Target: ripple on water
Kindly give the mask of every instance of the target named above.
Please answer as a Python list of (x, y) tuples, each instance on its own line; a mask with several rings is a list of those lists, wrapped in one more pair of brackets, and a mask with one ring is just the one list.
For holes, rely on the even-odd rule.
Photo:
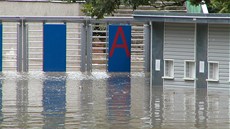
[(5, 72), (0, 75), (0, 80), (10, 80), (0, 84), (0, 119), (0, 127), (13, 128), (87, 128), (106, 129), (111, 128), (118, 129), (155, 128), (228, 128), (230, 124), (229, 121), (229, 108), (230, 104), (229, 97), (229, 92), (226, 90), (195, 90), (191, 88), (182, 87), (178, 88), (172, 87), (158, 88), (150, 88), (144, 73), (117, 73), (93, 72), (90, 74), (78, 72), (56, 73), (32, 72), (27, 73)]

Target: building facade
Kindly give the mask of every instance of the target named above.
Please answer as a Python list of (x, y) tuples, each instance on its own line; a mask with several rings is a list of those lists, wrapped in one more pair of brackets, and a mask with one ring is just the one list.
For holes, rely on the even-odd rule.
[(183, 87), (210, 88), (229, 88), (230, 78), (230, 32), (229, 15), (215, 14), (184, 14), (166, 13), (144, 12), (134, 12), (134, 19), (141, 20), (150, 21), (151, 27), (151, 62), (152, 70), (151, 68), (152, 82), (152, 86), (164, 86), (168, 87), (173, 86)]

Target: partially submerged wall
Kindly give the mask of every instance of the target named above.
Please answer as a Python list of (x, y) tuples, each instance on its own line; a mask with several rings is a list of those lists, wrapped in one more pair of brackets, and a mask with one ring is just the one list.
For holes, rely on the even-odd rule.
[[(229, 88), (230, 64), (229, 66), (230, 58), (230, 41), (229, 37), (230, 33), (229, 24), (212, 24), (178, 23), (164, 23), (161, 30), (156, 30), (157, 26), (156, 22), (152, 22), (153, 30), (152, 43), (153, 57), (155, 57), (161, 53), (157, 58), (153, 58), (153, 85), (155, 85), (157, 81), (159, 84), (163, 83), (163, 86), (172, 87), (170, 86), (185, 87), (196, 87), (205, 88), (209, 87), (216, 88)], [(161, 39), (159, 39), (159, 34), (162, 34)], [(155, 34), (158, 33), (158, 36)], [(155, 45), (160, 44), (162, 45)]]
[[(47, 2), (45, 1), (41, 2), (41, 0), (37, 1), (38, 2), (33, 1), (33, 2), (27, 0), (23, 2), (13, 1), (0, 1), (0, 16), (15, 16), (13, 17), (22, 16), (79, 16), (81, 11), (79, 3)], [(18, 53), (17, 48), (18, 41), (17, 36), (18, 32), (17, 31), (19, 23), (17, 22), (2, 22), (3, 28), (3, 61), (3, 71), (16, 71), (17, 67), (17, 57)], [(29, 48), (28, 52), (29, 54), (28, 58), (29, 62), (29, 71), (38, 71), (42, 70), (43, 50), (43, 22), (32, 23), (34, 22), (29, 22), (25, 24), (27, 24), (28, 28), (28, 42)], [(80, 52), (80, 32), (80, 27), (78, 23), (66, 23), (67, 28), (66, 33), (67, 31), (67, 61), (69, 65), (67, 65), (67, 71), (78, 71), (80, 66), (79, 65), (78, 57)]]

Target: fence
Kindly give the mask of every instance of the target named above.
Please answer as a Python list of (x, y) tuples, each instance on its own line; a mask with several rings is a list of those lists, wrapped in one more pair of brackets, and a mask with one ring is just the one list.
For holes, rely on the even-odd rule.
[(131, 71), (149, 71), (149, 51), (150, 25), (146, 22), (140, 22), (136, 21), (131, 17), (115, 17), (107, 18), (100, 20), (92, 19), (89, 17), (81, 16), (76, 17), (0, 17), (0, 20), (2, 24), (2, 34), (3, 32), (2, 41), (2, 50), (3, 54), (2, 65), (3, 71), (16, 71), (20, 72), (35, 71), (42, 71), (43, 65), (43, 25), (47, 23), (57, 24), (56, 23), (66, 24), (66, 71), (95, 71), (99, 70), (105, 71), (107, 70), (108, 42), (108, 31), (107, 26), (110, 24), (130, 24), (132, 27), (131, 60)]

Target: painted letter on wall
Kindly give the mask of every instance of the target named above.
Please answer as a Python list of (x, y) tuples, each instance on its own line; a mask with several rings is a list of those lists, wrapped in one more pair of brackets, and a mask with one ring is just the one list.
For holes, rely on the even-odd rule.
[(130, 72), (131, 56), (131, 26), (129, 25), (110, 25), (109, 28), (109, 54), (108, 67), (108, 71), (111, 72)]

